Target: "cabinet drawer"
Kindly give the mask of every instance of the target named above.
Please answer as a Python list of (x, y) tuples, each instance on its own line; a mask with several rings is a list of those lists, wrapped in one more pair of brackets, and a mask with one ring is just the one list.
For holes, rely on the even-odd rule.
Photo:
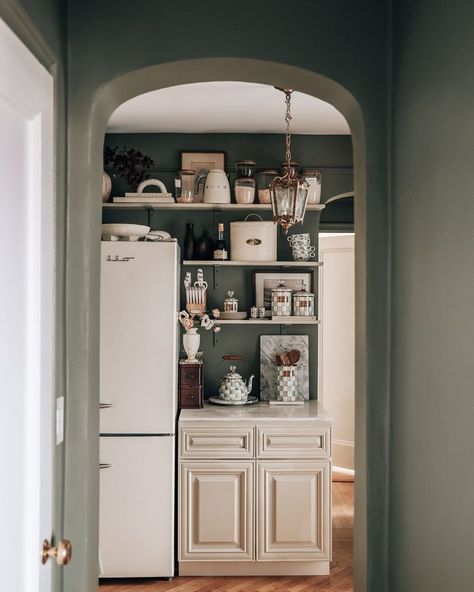
[(257, 428), (258, 450), (258, 458), (293, 458), (297, 459), (306, 458), (325, 458), (329, 457), (331, 453), (330, 446), (330, 428), (307, 426), (298, 426), (292, 425), (261, 427)]
[(203, 404), (202, 403), (202, 387), (179, 387), (179, 407), (184, 409), (187, 408), (201, 408)]
[(202, 382), (201, 378), (202, 374), (201, 365), (193, 364), (195, 365), (180, 365), (179, 370), (179, 381), (180, 385), (185, 386), (200, 386)]
[(254, 454), (254, 433), (253, 426), (226, 427), (221, 425), (219, 426), (180, 427), (180, 456), (187, 458), (199, 458), (203, 459), (212, 458), (216, 459), (241, 458), (253, 458)]

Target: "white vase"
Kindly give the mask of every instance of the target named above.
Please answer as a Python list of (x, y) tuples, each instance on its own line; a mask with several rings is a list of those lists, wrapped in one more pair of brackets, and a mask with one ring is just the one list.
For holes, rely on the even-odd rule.
[(112, 187), (112, 182), (110, 176), (104, 171), (103, 170), (102, 185), (102, 202), (105, 203), (107, 202), (110, 196)]
[(192, 328), (187, 330), (183, 337), (183, 346), (185, 350), (188, 357), (186, 361), (191, 362), (196, 360), (196, 353), (198, 352), (200, 343), (200, 336), (197, 332), (197, 328)]

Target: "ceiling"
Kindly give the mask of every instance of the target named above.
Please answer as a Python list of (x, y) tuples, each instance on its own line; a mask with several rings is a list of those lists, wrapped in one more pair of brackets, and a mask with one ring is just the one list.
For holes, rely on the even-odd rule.
[[(110, 117), (107, 133), (151, 133), (155, 132), (170, 133), (282, 133), (284, 129), (284, 95), (271, 86), (260, 84), (237, 82), (209, 82), (175, 86), (154, 91), (140, 95), (122, 104)], [(342, 114), (329, 104), (314, 97), (295, 91), (292, 96), (292, 116), (291, 133), (320, 135), (351, 134), (348, 125)]]

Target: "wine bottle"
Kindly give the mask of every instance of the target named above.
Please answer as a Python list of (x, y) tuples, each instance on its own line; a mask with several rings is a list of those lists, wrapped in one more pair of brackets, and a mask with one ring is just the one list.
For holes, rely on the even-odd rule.
[(186, 235), (184, 240), (183, 251), (183, 260), (194, 260), (195, 243), (195, 239), (193, 229), (193, 224), (189, 222), (186, 226), (187, 228)]
[(224, 224), (219, 222), (218, 227), (218, 239), (215, 244), (213, 256), (214, 260), (228, 260), (228, 249), (226, 243), (224, 239)]

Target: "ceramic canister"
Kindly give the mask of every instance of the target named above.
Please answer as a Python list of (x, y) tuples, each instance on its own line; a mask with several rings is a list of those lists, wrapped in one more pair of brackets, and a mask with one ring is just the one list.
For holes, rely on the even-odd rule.
[(292, 305), (291, 300), (292, 290), (282, 283), (276, 288), (272, 289), (271, 294), (272, 316), (291, 316), (291, 307)]
[(297, 396), (297, 377), (296, 375), (297, 367), (292, 365), (288, 366), (277, 366), (277, 400), (288, 402), (292, 402), (296, 400)]
[(293, 293), (293, 314), (296, 316), (314, 316), (314, 294), (307, 291), (304, 286), (300, 291)]

